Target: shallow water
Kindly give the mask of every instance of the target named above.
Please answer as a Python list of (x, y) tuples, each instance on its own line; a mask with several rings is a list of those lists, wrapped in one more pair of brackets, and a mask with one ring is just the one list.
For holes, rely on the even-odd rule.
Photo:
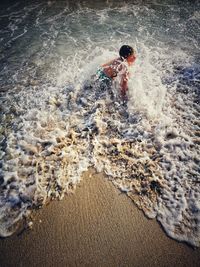
[[(1, 148), (0, 153), (0, 236), (8, 236), (15, 232), (19, 221), (28, 217), (32, 210), (43, 205), (51, 199), (63, 197), (65, 192), (74, 191), (77, 183), (81, 181), (81, 174), (90, 167), (95, 167), (99, 171), (105, 172), (115, 185), (128, 194), (147, 216), (159, 220), (169, 236), (181, 241), (185, 241), (195, 246), (200, 246), (200, 190), (199, 147), (200, 143), (199, 92), (200, 67), (199, 63), (200, 17), (200, 4), (196, 1), (151, 1), (129, 1), (125, 2), (108, 1), (71, 2), (53, 1), (26, 3), (22, 1), (1, 4), (0, 19), (0, 118), (1, 122), (0, 135)], [(116, 82), (110, 90), (104, 90), (95, 78), (95, 74), (99, 65), (118, 55), (118, 50), (122, 44), (131, 44), (137, 52), (137, 59), (131, 70), (131, 78), (129, 82), (129, 99), (127, 105), (123, 105), (118, 94)]]

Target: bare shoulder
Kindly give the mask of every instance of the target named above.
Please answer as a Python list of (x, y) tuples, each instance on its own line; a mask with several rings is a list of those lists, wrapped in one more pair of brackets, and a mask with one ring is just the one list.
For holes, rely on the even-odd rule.
[(117, 67), (118, 71), (125, 73), (128, 72), (128, 67), (126, 63), (127, 62), (122, 61), (119, 57), (119, 59), (116, 59), (115, 64)]

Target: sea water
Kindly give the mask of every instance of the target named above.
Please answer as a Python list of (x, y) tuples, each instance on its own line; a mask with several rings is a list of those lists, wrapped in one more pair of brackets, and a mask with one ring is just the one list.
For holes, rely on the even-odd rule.
[[(29, 217), (33, 209), (41, 207), (50, 200), (63, 197), (65, 193), (74, 191), (81, 179), (82, 173), (92, 166), (99, 172), (104, 172), (114, 185), (127, 194), (149, 218), (157, 218), (169, 236), (181, 241), (185, 241), (195, 246), (200, 246), (200, 109), (199, 105), (200, 67), (199, 47), (200, 35), (200, 5), (198, 1), (173, 1), (169, 0), (139, 1), (108, 1), (10, 1), (0, 4), (0, 132), (0, 236), (8, 236), (15, 232), (19, 222)], [(102, 64), (118, 56), (118, 50), (122, 44), (133, 45), (137, 55), (135, 63), (131, 68), (131, 77), (129, 81), (128, 102), (124, 104), (120, 99), (117, 80), (107, 91), (99, 82), (96, 76), (97, 69)]]

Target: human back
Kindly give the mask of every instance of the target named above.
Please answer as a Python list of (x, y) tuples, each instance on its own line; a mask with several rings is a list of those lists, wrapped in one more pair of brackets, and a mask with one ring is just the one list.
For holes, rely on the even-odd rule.
[(124, 72), (128, 71), (128, 68), (127, 67), (121, 59), (120, 57), (115, 59), (114, 59), (106, 63), (101, 66), (102, 67), (105, 74), (109, 77), (113, 79), (118, 76), (119, 73), (123, 71)]

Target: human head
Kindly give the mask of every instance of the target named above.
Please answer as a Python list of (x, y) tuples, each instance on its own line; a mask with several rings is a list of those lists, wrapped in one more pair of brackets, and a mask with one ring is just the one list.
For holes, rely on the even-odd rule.
[(134, 54), (134, 51), (132, 47), (128, 45), (124, 45), (120, 48), (119, 53), (120, 57), (122, 60), (126, 59), (130, 56)]
[(120, 49), (119, 53), (121, 60), (125, 61), (124, 60), (129, 64), (127, 65), (131, 66), (133, 64), (136, 58), (134, 49), (130, 46), (126, 45), (123, 45)]

